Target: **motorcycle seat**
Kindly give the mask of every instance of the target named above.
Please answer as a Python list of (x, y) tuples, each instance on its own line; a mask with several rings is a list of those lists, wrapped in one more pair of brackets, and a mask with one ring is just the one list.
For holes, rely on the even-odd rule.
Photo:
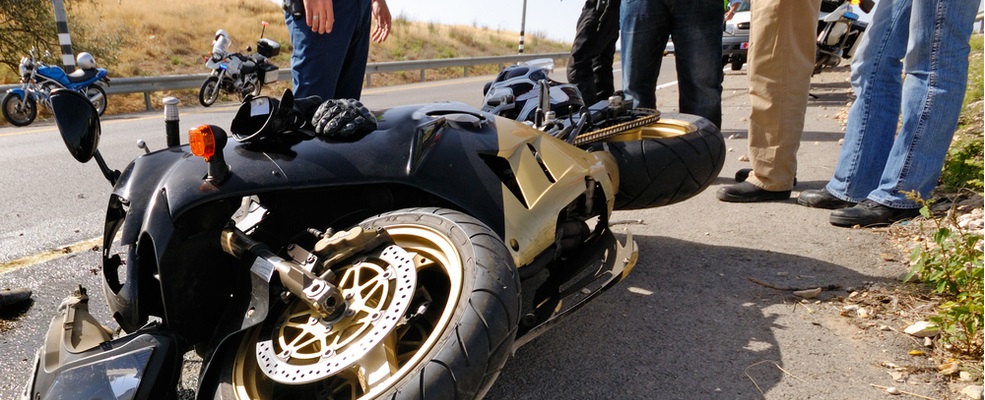
[(97, 75), (99, 71), (94, 68), (90, 69), (83, 69), (77, 70), (67, 75), (70, 82), (75, 83), (83, 82), (91, 79)]

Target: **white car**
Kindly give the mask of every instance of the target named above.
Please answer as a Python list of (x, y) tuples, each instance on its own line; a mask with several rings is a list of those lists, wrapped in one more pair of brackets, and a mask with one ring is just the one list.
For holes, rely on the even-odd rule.
[(749, 35), (751, 1), (747, 0), (742, 2), (730, 20), (726, 22), (724, 30), (725, 35), (745, 36)]

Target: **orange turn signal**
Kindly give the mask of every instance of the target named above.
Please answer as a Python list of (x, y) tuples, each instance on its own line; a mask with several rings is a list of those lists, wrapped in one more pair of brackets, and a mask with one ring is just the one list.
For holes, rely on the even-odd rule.
[(189, 131), (189, 143), (192, 154), (203, 158), (207, 161), (215, 154), (216, 146), (214, 133), (209, 125), (201, 125), (194, 128)]

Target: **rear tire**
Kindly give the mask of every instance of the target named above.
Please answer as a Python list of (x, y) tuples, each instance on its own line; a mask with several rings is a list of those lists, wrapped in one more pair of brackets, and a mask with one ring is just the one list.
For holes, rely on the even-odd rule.
[[(222, 400), (322, 398), (316, 396), (327, 394), (333, 399), (480, 399), (490, 387), (508, 358), (517, 330), (520, 308), (519, 277), (509, 252), (496, 234), (475, 218), (453, 210), (438, 208), (414, 208), (389, 212), (365, 220), (360, 225), (367, 229), (382, 228), (389, 233), (396, 245), (408, 251), (416, 264), (417, 278), (411, 304), (404, 317), (409, 319), (406, 325), (396, 325), (378, 345), (360, 336), (345, 336), (360, 317), (364, 304), (386, 304), (380, 321), (388, 319), (386, 309), (396, 303), (381, 296), (368, 300), (358, 289), (372, 284), (350, 285), (345, 277), (367, 273), (348, 270), (359, 268), (354, 264), (340, 268), (336, 283), (355, 312), (329, 326), (330, 334), (315, 343), (337, 343), (351, 341), (348, 347), (299, 348), (292, 351), (277, 349), (291, 355), (292, 360), (270, 362), (308, 368), (315, 374), (343, 358), (351, 348), (371, 346), (373, 350), (332, 375), (302, 384), (281, 384), (266, 376), (257, 365), (258, 339), (265, 340), (273, 332), (274, 343), (299, 343), (302, 335), (286, 336), (288, 321), (308, 320), (296, 299), (286, 306), (274, 307), (264, 323), (247, 334), (233, 360), (228, 358), (214, 397)], [(305, 365), (304, 354), (334, 354), (316, 365)], [(373, 289), (367, 294), (391, 293)], [(383, 379), (373, 375), (385, 370)], [(401, 272), (396, 272), (397, 281), (402, 281)]]
[(37, 116), (37, 105), (34, 99), (25, 93), (23, 101), (17, 94), (11, 93), (7, 93), (2, 100), (2, 113), (5, 119), (13, 125), (19, 127), (26, 126), (32, 123)]
[(218, 97), (220, 87), (218, 77), (210, 76), (206, 80), (202, 85), (200, 90), (199, 97), (200, 102), (204, 107), (208, 107), (214, 104)]
[(720, 130), (707, 119), (689, 114), (661, 113), (660, 121), (649, 126), (654, 127), (653, 134), (644, 133), (643, 140), (602, 142), (593, 144), (593, 150), (604, 150), (612, 154), (619, 166), (619, 186), (615, 201), (615, 209), (638, 209), (662, 206), (679, 202), (698, 194), (709, 186), (719, 174), (724, 164), (725, 144)]

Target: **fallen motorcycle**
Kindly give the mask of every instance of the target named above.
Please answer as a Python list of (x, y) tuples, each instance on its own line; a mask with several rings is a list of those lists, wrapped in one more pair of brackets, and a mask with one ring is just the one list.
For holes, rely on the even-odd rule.
[[(101, 84), (108, 85), (110, 80), (105, 69), (97, 68), (95, 58), (87, 52), (79, 53), (75, 60), (80, 69), (68, 74), (59, 66), (46, 64), (35, 56), (35, 50), (32, 49), (29, 54), (21, 59), (19, 70), (21, 86), (8, 90), (3, 99), (0, 108), (5, 119), (14, 126), (27, 126), (37, 118), (39, 103), (51, 110), (49, 96), (54, 89), (68, 89), (78, 91), (85, 95), (97, 110), (98, 115), (102, 115), (106, 108), (107, 100), (105, 91)], [(51, 57), (46, 51), (45, 58)]]
[[(242, 103), (230, 127), (233, 142), (219, 126), (205, 125), (190, 129), (187, 146), (177, 144), (177, 109), (166, 110), (168, 147), (137, 156), (123, 172), (108, 168), (97, 148), (101, 128), (96, 111), (77, 92), (57, 91), (52, 97), (57, 125), (70, 152), (81, 163), (95, 158), (104, 176), (114, 185), (107, 207), (102, 249), (104, 290), (119, 332), (102, 325), (88, 313), (88, 296), (82, 287), (64, 301), (36, 358), (23, 398), (175, 398), (184, 353), (193, 350), (203, 358), (195, 392), (199, 399), (277, 399), (281, 398), (406, 399), (482, 398), (511, 353), (626, 277), (637, 262), (638, 251), (630, 233), (620, 244), (608, 221), (613, 210), (652, 206), (689, 197), (703, 190), (720, 173), (725, 153), (720, 131), (706, 120), (692, 116), (633, 111), (623, 102), (601, 102), (561, 118), (550, 119), (542, 106), (535, 109), (536, 126), (453, 102), (403, 106), (372, 113), (354, 101), (283, 97), (251, 97)], [(689, 169), (696, 184), (624, 168), (663, 161), (665, 169)], [(709, 147), (686, 150), (677, 145), (698, 138)], [(684, 159), (668, 154), (676, 150), (709, 153)], [(532, 99), (548, 109), (559, 97)], [(509, 100), (502, 85), (494, 84), (500, 99)], [(642, 152), (656, 161), (635, 160)], [(628, 186), (636, 192), (620, 198)]]
[[(278, 67), (269, 61), (269, 58), (277, 56), (280, 51), (280, 44), (270, 38), (263, 38), (263, 32), (257, 43), (257, 52), (252, 54), (228, 53), (229, 40), (225, 31), (220, 29), (216, 34), (211, 55), (206, 60), (206, 67), (212, 71), (201, 86), (199, 96), (200, 103), (205, 107), (211, 106), (218, 98), (220, 91), (238, 95), (242, 100), (248, 95), (259, 96), (264, 85), (268, 85), (278, 80)], [(247, 53), (251, 52), (253, 48), (247, 47)]]

